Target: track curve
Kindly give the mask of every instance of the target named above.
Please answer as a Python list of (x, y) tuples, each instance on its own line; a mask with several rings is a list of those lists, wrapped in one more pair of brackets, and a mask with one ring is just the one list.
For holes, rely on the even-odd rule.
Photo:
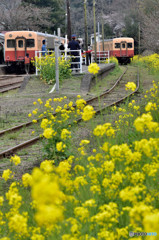
[[(126, 80), (127, 76), (125, 76), (125, 78), (121, 84), (121, 81), (126, 74), (127, 72), (127, 67), (123, 74), (119, 77), (113, 86), (108, 90), (104, 92), (99, 96), (97, 96), (86, 101), (86, 103), (94, 107), (96, 114), (98, 114), (100, 113), (107, 108), (118, 104), (122, 102), (127, 98), (134, 94), (138, 91), (140, 83), (139, 76), (139, 69), (137, 72), (137, 78), (136, 87), (135, 91), (132, 92), (128, 94), (127, 95), (125, 91), (125, 94), (121, 94), (121, 92), (125, 86), (126, 82), (128, 82), (128, 80)], [(34, 144), (35, 143), (40, 140), (40, 138), (42, 137), (38, 136), (17, 145), (2, 152), (0, 152), (0, 158), (7, 157), (22, 149)], [(15, 127), (5, 130), (0, 132), (0, 136), (1, 136), (6, 133), (13, 131), (18, 130), (25, 126), (28, 126), (32, 124), (32, 122), (31, 121), (24, 124), (19, 125)], [(76, 121), (78, 123), (82, 121), (82, 118), (78, 118)], [(116, 87), (117, 87), (120, 82), (120, 88), (119, 86), (117, 90)], [(100, 99), (100, 105), (98, 101), (98, 100)], [(43, 119), (38, 119), (38, 121), (42, 120)], [(112, 101), (112, 98), (116, 100)], [(52, 114), (55, 116), (56, 114), (57, 113)]]

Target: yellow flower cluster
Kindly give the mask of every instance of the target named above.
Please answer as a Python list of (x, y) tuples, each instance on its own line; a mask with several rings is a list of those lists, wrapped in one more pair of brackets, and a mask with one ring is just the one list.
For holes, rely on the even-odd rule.
[(136, 84), (133, 82), (129, 82), (125, 85), (126, 89), (125, 87), (126, 90), (130, 90), (134, 91), (136, 88)]
[[(44, 56), (46, 57), (36, 57), (32, 62), (37, 68), (40, 72), (41, 78), (47, 82), (49, 84), (53, 84), (54, 81), (55, 83), (55, 53), (53, 52), (49, 55)], [(65, 57), (63, 56), (58, 58), (59, 68), (59, 76), (60, 80), (67, 78), (71, 76), (71, 71), (70, 66), (71, 68), (70, 60), (65, 60)], [(36, 105), (35, 101), (34, 104), (35, 105)]]
[[(79, 145), (72, 153), (71, 144), (74, 146), (73, 141), (71, 142), (71, 128), (67, 125), (80, 114), (86, 120), (92, 118), (95, 113), (93, 109), (86, 105), (79, 95), (78, 100), (79, 105), (76, 108), (71, 101), (63, 104), (63, 99), (57, 98), (44, 104), (44, 118), (41, 122), (41, 128), (45, 137), (44, 142), (44, 146), (48, 153), (48, 160), (43, 161), (40, 166), (33, 169), (32, 173), (25, 173), (22, 177), (22, 184), (18, 182), (12, 182), (9, 188), (4, 196), (0, 196), (0, 224), (2, 231), (2, 239), (30, 240), (43, 240), (47, 239), (60, 240), (130, 240), (129, 236), (129, 232), (133, 231), (138, 232), (152, 232), (157, 233), (159, 225), (159, 191), (158, 184), (159, 162), (158, 111), (157, 85), (154, 83), (154, 89), (150, 91), (151, 101), (145, 100), (146, 104), (141, 110), (134, 100), (127, 104), (130, 112), (126, 112), (124, 107), (116, 108), (113, 107), (112, 112), (117, 111), (115, 124), (106, 123), (95, 126), (91, 129), (92, 133), (89, 135), (89, 139), (84, 138), (79, 141)], [(12, 175), (12, 171), (8, 169), (3, 172), (2, 178), (7, 181)], [(157, 240), (157, 236), (146, 236), (145, 240), (153, 239)], [(57, 109), (58, 115), (53, 117), (53, 109)], [(51, 106), (51, 104), (60, 103), (60, 106)], [(15, 163), (18, 163), (18, 158), (14, 156)], [(140, 116), (139, 111), (147, 111)], [(134, 240), (143, 239), (138, 237)], [(56, 162), (58, 156), (60, 160)]]
[(91, 73), (95, 75), (96, 74), (99, 72), (100, 68), (97, 63), (91, 63), (88, 68), (88, 71)]
[(10, 161), (14, 163), (16, 165), (20, 164), (21, 162), (21, 160), (19, 156), (15, 155), (16, 156), (11, 157)]
[(153, 131), (151, 132), (155, 131), (158, 132), (159, 130), (159, 124), (156, 122), (151, 121), (153, 120), (153, 119), (150, 113), (146, 113), (148, 114), (143, 114), (142, 116), (137, 118), (134, 123), (134, 125), (138, 132), (139, 131), (143, 133), (146, 130)]
[(98, 126), (94, 129), (93, 134), (96, 136), (100, 136), (98, 137), (105, 135), (110, 136), (114, 136), (115, 132), (116, 131), (112, 128), (111, 123), (106, 123), (102, 125), (96, 125)]
[(148, 67), (152, 72), (153, 69), (156, 73), (159, 69), (158, 67), (159, 65), (159, 55), (155, 53), (156, 54), (153, 54), (149, 56), (140, 56), (140, 58), (137, 56), (136, 55), (133, 59), (133, 62), (134, 64), (139, 63), (143, 65), (144, 66)]
[(87, 121), (93, 118), (93, 117), (95, 113), (95, 112), (92, 106), (88, 105), (84, 107), (82, 115), (82, 119), (85, 121)]

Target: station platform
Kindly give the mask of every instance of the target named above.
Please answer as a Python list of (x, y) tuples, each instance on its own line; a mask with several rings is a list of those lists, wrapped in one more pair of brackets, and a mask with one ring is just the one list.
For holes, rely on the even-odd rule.
[[(86, 74), (89, 73), (88, 68), (90, 66), (82, 65), (82, 73), (79, 72), (81, 71), (76, 72), (75, 69), (72, 73), (72, 75)], [(97, 65), (101, 68), (99, 69), (103, 69), (107, 66), (109, 66), (109, 64), (108, 64), (102, 63), (104, 64), (99, 64)]]

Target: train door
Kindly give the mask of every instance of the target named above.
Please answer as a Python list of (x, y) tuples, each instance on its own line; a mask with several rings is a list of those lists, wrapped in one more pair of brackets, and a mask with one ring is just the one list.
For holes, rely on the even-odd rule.
[(16, 57), (15, 55), (17, 61), (20, 61), (24, 60), (26, 53), (26, 43), (25, 38), (21, 37), (21, 38), (19, 37), (17, 38), (16, 39), (16, 46), (15, 53)]
[(0, 42), (0, 64), (3, 64), (4, 62), (4, 43), (2, 42)]
[(122, 57), (126, 57), (127, 55), (127, 45), (126, 41), (122, 41), (120, 45), (120, 56)]

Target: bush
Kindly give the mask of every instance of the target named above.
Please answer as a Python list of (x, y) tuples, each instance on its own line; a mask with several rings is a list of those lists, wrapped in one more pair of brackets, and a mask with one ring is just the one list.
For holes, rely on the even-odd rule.
[[(38, 69), (40, 72), (41, 78), (47, 82), (49, 84), (53, 84), (55, 81), (56, 76), (55, 67), (55, 53), (53, 52), (49, 55), (44, 56), (46, 57), (40, 57), (42, 58), (37, 57), (33, 63)], [(62, 81), (62, 80), (67, 78), (71, 76), (70, 61), (68, 60), (66, 61), (64, 57), (64, 56), (58, 58), (59, 66), (59, 80)]]

